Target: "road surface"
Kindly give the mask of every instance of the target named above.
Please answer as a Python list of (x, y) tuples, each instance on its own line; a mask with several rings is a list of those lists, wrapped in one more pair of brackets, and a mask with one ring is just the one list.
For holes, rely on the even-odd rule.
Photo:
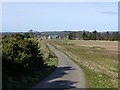
[(65, 88), (69, 89), (76, 88), (85, 88), (85, 80), (83, 72), (80, 68), (79, 66), (78, 66), (65, 55), (65, 54), (58, 50), (53, 47), (52, 45), (48, 44), (48, 47), (55, 53), (58, 58), (59, 62), (59, 64), (57, 68), (52, 74), (42, 81), (36, 85), (31, 88)]

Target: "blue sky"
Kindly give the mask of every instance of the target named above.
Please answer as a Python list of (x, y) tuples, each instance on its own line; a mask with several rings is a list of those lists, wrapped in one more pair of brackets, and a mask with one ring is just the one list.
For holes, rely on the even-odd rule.
[(31, 2), (18, 2), (14, 3), (12, 2), (8, 3), (8, 2), (2, 4), (2, 16), (3, 14), (2, 21), (3, 27), (2, 32), (26, 32), (31, 29), (37, 31), (76, 31), (74, 30), (79, 31), (77, 30), (83, 31), (81, 30), (91, 31), (95, 30), (100, 31), (113, 31), (118, 30), (118, 3), (116, 2), (55, 2)]

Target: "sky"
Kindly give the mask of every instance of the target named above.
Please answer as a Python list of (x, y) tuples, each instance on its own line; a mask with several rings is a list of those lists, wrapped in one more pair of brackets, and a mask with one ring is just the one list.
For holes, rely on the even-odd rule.
[(32, 29), (32, 30), (41, 32), (46, 31), (84, 31), (82, 30), (91, 31), (95, 31), (93, 30), (102, 31), (117, 31), (118, 29), (118, 3), (116, 2), (6, 2), (2, 3), (2, 32), (26, 32)]

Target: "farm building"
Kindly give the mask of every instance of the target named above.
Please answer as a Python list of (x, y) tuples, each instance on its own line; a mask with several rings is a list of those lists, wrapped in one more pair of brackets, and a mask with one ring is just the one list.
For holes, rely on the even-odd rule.
[(57, 35), (51, 35), (46, 38), (48, 39), (56, 39), (60, 37)]

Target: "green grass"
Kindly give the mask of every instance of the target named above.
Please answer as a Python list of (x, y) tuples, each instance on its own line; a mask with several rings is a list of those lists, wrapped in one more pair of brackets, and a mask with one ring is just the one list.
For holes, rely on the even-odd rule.
[(83, 69), (86, 81), (86, 84), (87, 88), (114, 88), (112, 87), (117, 88), (118, 87), (116, 83), (116, 85), (112, 83), (114, 82), (110, 81), (113, 80), (108, 76), (106, 75), (101, 73), (97, 73), (93, 71), (81, 64), (77, 62), (76, 63), (74, 59), (73, 61), (81, 67), (79, 68), (82, 68)]
[(56, 58), (48, 58), (50, 59), (45, 61), (47, 62), (44, 62), (49, 65), (47, 66), (53, 66), (57, 67), (58, 63), (58, 59)]

